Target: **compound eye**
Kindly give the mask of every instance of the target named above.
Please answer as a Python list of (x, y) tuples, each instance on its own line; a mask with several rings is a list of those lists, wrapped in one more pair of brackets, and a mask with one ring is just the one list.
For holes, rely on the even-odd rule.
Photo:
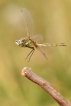
[(21, 46), (23, 42), (22, 39), (19, 39), (14, 42), (19, 46)]
[(19, 45), (23, 44), (22, 43), (22, 41), (20, 40), (18, 40)]

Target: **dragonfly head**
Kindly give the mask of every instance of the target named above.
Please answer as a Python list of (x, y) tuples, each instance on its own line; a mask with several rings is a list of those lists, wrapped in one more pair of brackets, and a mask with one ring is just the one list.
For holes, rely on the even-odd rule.
[(22, 46), (23, 44), (23, 40), (21, 39), (16, 40), (15, 42), (18, 46)]

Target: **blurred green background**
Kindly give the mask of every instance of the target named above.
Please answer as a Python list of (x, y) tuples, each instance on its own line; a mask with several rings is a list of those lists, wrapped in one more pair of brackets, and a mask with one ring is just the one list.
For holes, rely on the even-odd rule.
[[(39, 1), (31, 0), (0, 0), (0, 106), (49, 106), (56, 106), (58, 105), (52, 97), (50, 96), (37, 85), (28, 80), (24, 77), (21, 76), (21, 71), (23, 67), (31, 67), (35, 73), (36, 73), (51, 83), (70, 103), (71, 101), (71, 1), (69, 0), (37, 0)], [(26, 37), (26, 32), (24, 23), (23, 18), (21, 12), (21, 8), (23, 8), (23, 7), (27, 8), (29, 12), (30, 12), (32, 16), (34, 21), (34, 25), (35, 29), (34, 34), (41, 34), (45, 40), (42, 41), (47, 42), (63, 42), (68, 44), (68, 46), (66, 47), (49, 47), (43, 48), (48, 57), (48, 60), (45, 59), (41, 53), (37, 49), (33, 55), (30, 62), (26, 62), (28, 61), (24, 59), (30, 51), (30, 49), (25, 48), (21, 48), (16, 45), (15, 42), (16, 39)]]

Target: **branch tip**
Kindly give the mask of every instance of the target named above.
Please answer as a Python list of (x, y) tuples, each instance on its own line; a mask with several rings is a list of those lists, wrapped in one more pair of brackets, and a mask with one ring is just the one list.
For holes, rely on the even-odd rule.
[(27, 74), (31, 69), (32, 68), (24, 67), (21, 72), (21, 75), (27, 76)]

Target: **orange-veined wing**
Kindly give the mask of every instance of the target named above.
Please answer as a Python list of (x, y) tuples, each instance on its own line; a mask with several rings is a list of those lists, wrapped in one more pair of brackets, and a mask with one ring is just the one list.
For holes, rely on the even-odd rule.
[(43, 37), (39, 34), (37, 34), (31, 37), (31, 38), (34, 42), (38, 43), (42, 43), (43, 39)]
[(30, 13), (26, 8), (22, 8), (22, 11), (21, 9), (23, 16), (26, 27), (27, 35), (29, 37), (33, 36), (34, 32), (34, 23), (32, 17)]

